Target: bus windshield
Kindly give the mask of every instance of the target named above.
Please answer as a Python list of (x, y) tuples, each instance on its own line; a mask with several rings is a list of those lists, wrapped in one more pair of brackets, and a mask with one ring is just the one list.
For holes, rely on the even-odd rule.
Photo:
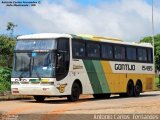
[(55, 75), (55, 53), (53, 52), (39, 52), (21, 53), (17, 52), (16, 54), (15, 52), (15, 59), (13, 68), (12, 77), (24, 78), (24, 77), (28, 78), (27, 77), (37, 78), (54, 77)]

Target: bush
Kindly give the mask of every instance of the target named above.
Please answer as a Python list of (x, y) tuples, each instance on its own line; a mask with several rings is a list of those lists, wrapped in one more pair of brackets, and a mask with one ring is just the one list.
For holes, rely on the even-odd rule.
[(12, 60), (14, 48), (16, 41), (16, 39), (15, 38), (11, 38), (5, 35), (0, 35), (0, 58), (1, 58), (0, 62), (0, 66), (11, 68), (12, 66), (11, 67), (12, 64)]
[(7, 68), (4, 68), (0, 67), (0, 92), (3, 92), (11, 90), (10, 89), (11, 84), (10, 83), (11, 79), (10, 81), (11, 77), (11, 69)]
[(0, 85), (0, 93), (2, 93), (6, 91), (10, 91), (10, 84), (11, 86), (10, 82), (1, 82)]

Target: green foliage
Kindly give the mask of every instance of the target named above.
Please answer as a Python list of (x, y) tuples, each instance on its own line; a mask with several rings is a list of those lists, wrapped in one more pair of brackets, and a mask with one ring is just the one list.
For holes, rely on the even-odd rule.
[(10, 90), (10, 86), (11, 74), (11, 69), (7, 68), (4, 68), (0, 67), (0, 92), (2, 92)]
[(7, 91), (10, 91), (10, 86), (11, 86), (10, 82), (0, 82), (0, 93)]
[(16, 40), (13, 38), (11, 38), (5, 35), (0, 35), (0, 54), (5, 55), (13, 54), (13, 50), (15, 45)]
[[(154, 50), (155, 56), (155, 64), (156, 70), (160, 71), (160, 34), (158, 34), (154, 36), (154, 40), (155, 44), (154, 47), (155, 45), (155, 52)], [(139, 41), (141, 42), (145, 42), (153, 44), (152, 43), (152, 38), (153, 37), (150, 36), (146, 37), (141, 40)]]
[(10, 68), (12, 64), (12, 60), (13, 52), (16, 40), (13, 38), (11, 38), (5, 35), (0, 35), (0, 92), (2, 92), (10, 90), (10, 86), (11, 72), (11, 68)]
[(16, 42), (15, 38), (12, 38), (13, 32), (14, 32), (14, 28), (18, 26), (11, 22), (8, 22), (6, 30), (9, 31), (10, 31), (10, 37), (9, 37), (5, 35), (0, 35), (0, 92), (4, 92), (10, 90), (10, 85), (11, 73), (11, 69), (10, 69), (12, 64), (12, 60), (14, 47)]
[(4, 80), (9, 82), (11, 77), (11, 69), (7, 68), (4, 68), (0, 67), (0, 76), (1, 74), (0, 78), (3, 78), (1, 79), (0, 80), (0, 81), (6, 79)]
[(6, 31), (7, 29), (7, 31), (11, 31), (10, 34), (12, 37), (14, 30), (14, 28), (18, 26), (16, 25), (12, 22), (8, 22), (7, 25)]

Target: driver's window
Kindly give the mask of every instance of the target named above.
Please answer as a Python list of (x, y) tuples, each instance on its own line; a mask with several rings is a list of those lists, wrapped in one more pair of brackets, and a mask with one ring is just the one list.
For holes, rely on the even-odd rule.
[(64, 57), (63, 53), (58, 53), (57, 56), (57, 63), (58, 73), (63, 74), (64, 72), (65, 65), (64, 64), (64, 59), (63, 55)]
[(57, 67), (56, 71), (57, 77), (59, 80), (65, 77), (68, 72), (69, 68), (69, 39), (65, 38), (60, 38), (56, 41), (58, 42), (57, 49), (58, 53), (57, 54), (57, 62), (56, 69)]

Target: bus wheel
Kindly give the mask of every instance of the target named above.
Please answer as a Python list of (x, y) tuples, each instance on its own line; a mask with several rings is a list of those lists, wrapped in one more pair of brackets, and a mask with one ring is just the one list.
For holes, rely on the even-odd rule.
[(103, 94), (93, 94), (94, 98), (97, 99), (102, 99), (109, 98), (111, 94), (110, 93), (107, 93)]
[(67, 96), (68, 101), (69, 101), (73, 102), (78, 100), (81, 92), (81, 89), (78, 83), (75, 82), (72, 87), (71, 95)]
[(134, 89), (134, 96), (136, 97), (140, 96), (140, 94), (142, 90), (142, 85), (140, 81), (137, 81), (135, 86)]
[(130, 97), (134, 96), (134, 85), (132, 81), (129, 81), (127, 85), (127, 96)]
[(34, 96), (34, 99), (38, 102), (43, 102), (45, 98), (45, 96)]

